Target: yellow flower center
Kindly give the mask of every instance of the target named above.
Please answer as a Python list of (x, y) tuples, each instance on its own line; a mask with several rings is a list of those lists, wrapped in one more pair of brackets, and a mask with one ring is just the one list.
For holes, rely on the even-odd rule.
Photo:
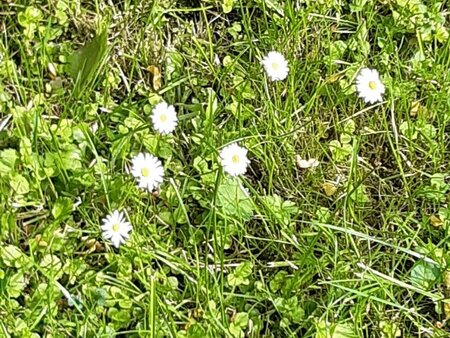
[(144, 168), (141, 169), (141, 175), (144, 177), (148, 177), (150, 175), (150, 171), (149, 169), (144, 167)]
[(160, 121), (164, 123), (165, 122), (167, 121), (167, 115), (166, 114), (162, 114), (160, 117)]
[(114, 223), (116, 224), (113, 224), (112, 229), (114, 232), (118, 232), (120, 228), (120, 225), (118, 223)]
[(240, 159), (238, 155), (233, 155), (232, 157), (232, 161), (234, 164), (238, 164), (240, 161)]
[(273, 70), (276, 70), (274, 71), (278, 70), (279, 66), (276, 62), (273, 62), (272, 65)]
[(377, 87), (377, 86), (376, 82), (372, 81), (369, 82), (369, 87), (371, 90), (375, 90)]

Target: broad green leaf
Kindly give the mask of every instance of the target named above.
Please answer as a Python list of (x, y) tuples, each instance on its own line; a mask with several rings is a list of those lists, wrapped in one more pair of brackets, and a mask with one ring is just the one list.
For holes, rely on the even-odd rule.
[(193, 166), (197, 171), (200, 174), (209, 173), (210, 171), (209, 167), (208, 166), (208, 162), (202, 157), (199, 156), (195, 158), (193, 162)]
[(73, 203), (71, 199), (66, 197), (59, 197), (56, 202), (51, 211), (54, 218), (57, 219), (61, 217), (70, 215), (71, 212), (73, 207)]
[(244, 338), (244, 333), (239, 326), (233, 323), (231, 323), (229, 329), (230, 334), (234, 337), (239, 338)]
[(449, 185), (445, 182), (446, 174), (437, 173), (432, 175), (430, 180), (431, 186), (435, 187), (437, 190), (445, 192), (449, 187)]
[[(46, 307), (49, 313), (54, 313), (58, 310), (58, 306), (57, 301), (61, 300), (61, 292), (55, 284), (42, 281), (37, 285), (33, 283), (32, 294), (31, 298), (27, 302), (27, 306), (36, 310), (43, 309)], [(46, 302), (44, 305), (41, 301), (45, 298)], [(53, 276), (49, 276), (49, 278), (53, 279)]]
[(433, 125), (429, 124), (424, 124), (420, 129), (423, 135), (426, 139), (430, 140), (435, 138), (436, 136), (436, 129)]
[(253, 214), (254, 205), (249, 195), (244, 189), (239, 182), (237, 178), (227, 177), (222, 183), (219, 187), (217, 193), (217, 204), (222, 210), (225, 215), (237, 218), (246, 221), (250, 220)]
[(51, 127), (52, 133), (53, 131), (56, 135), (61, 137), (67, 140), (71, 140), (72, 136), (72, 127), (73, 123), (71, 120), (67, 119), (63, 119), (59, 120), (58, 124), (53, 124)]
[(355, 332), (353, 328), (348, 324), (332, 324), (325, 321), (321, 321), (316, 324), (316, 338), (358, 338), (358, 336)]
[(59, 279), (63, 273), (62, 265), (61, 261), (57, 256), (49, 254), (46, 254), (42, 259), (40, 263), (40, 267), (42, 268), (45, 273), (53, 278)]
[(384, 321), (380, 321), (379, 325), (381, 337), (384, 338), (394, 338), (401, 337), (402, 333), (400, 329), (398, 324), (392, 321), (386, 321), (382, 320)]
[(446, 183), (445, 176), (446, 178), (446, 174), (436, 173), (431, 176), (429, 185), (424, 184), (417, 189), (417, 196), (418, 196), (431, 200), (442, 202), (444, 202), (446, 198), (446, 195), (450, 187), (450, 185)]
[(362, 204), (366, 203), (370, 201), (369, 197), (366, 192), (365, 186), (361, 184), (357, 186), (356, 189), (355, 189), (352, 184), (349, 188), (349, 190), (351, 193), (349, 197), (354, 201), (360, 204)]
[(10, 183), (11, 187), (15, 192), (16, 194), (21, 195), (27, 194), (30, 190), (28, 181), (25, 177), (19, 174), (15, 173), (16, 174), (11, 175), (11, 178)]
[(81, 160), (82, 154), (81, 156), (81, 151), (76, 145), (72, 144), (67, 144), (65, 147), (64, 152), (60, 155), (62, 167), (66, 170), (76, 170), (81, 168), (82, 167)]
[(342, 162), (347, 159), (352, 152), (352, 146), (349, 144), (342, 144), (337, 140), (332, 140), (329, 145), (331, 151), (334, 159), (338, 162)]
[(16, 334), (19, 333), (23, 336), (24, 330), (25, 332), (28, 328), (28, 326), (25, 321), (21, 318), (16, 318), (15, 321), (14, 326), (15, 324), (15, 332)]
[(23, 271), (18, 271), (18, 272), (14, 274), (9, 278), (7, 287), (5, 288), (8, 295), (12, 298), (16, 298), (22, 295), (24, 291), (24, 289), (26, 285), (26, 279), (24, 275)]
[(296, 296), (292, 296), (291, 298), (285, 300), (283, 306), (284, 304), (284, 311), (288, 316), (292, 322), (297, 323), (301, 323), (301, 321), (305, 319), (305, 312), (299, 303), (299, 301), (297, 297)]
[(223, 0), (222, 6), (224, 14), (225, 13), (229, 13), (231, 12), (233, 8), (234, 0)]
[(288, 225), (290, 223), (292, 215), (296, 215), (299, 211), (299, 209), (295, 203), (291, 201), (285, 201), (278, 195), (271, 196), (265, 196), (262, 198), (265, 202), (267, 207), (270, 209), (272, 218), (273, 216), (276, 220), (284, 225)]
[(4, 175), (10, 173), (14, 169), (16, 161), (18, 157), (16, 150), (12, 149), (6, 149), (0, 152), (0, 175)]
[(233, 273), (230, 273), (227, 277), (227, 281), (230, 286), (237, 286), (242, 284), (246, 285), (250, 284), (249, 283), (248, 279), (243, 279)]
[(415, 129), (414, 124), (411, 123), (407, 121), (405, 121), (400, 124), (399, 129), (402, 134), (406, 136), (409, 140), (413, 140), (417, 139), (418, 134), (416, 130)]
[(331, 43), (329, 49), (330, 47), (329, 57), (330, 61), (334, 61), (339, 60), (341, 59), (344, 53), (347, 48), (347, 43), (341, 40), (338, 40)]
[(274, 277), (270, 282), (270, 284), (269, 285), (272, 292), (277, 292), (283, 285), (287, 278), (288, 272), (283, 270), (280, 270)]
[(109, 317), (114, 321), (121, 323), (129, 323), (131, 319), (131, 314), (129, 310), (119, 310), (116, 308), (110, 308), (110, 310), (108, 312), (108, 317)]
[(354, 330), (350, 325), (346, 324), (337, 324), (335, 327), (331, 337), (334, 338), (358, 338), (358, 335), (356, 335)]
[(353, 0), (350, 6), (352, 12), (358, 12), (364, 9), (364, 7), (368, 0)]
[(340, 135), (340, 140), (341, 144), (345, 145), (346, 144), (350, 144), (352, 140), (352, 139), (351, 135), (344, 133)]
[(22, 137), (20, 141), (20, 154), (22, 162), (26, 164), (31, 165), (33, 160), (32, 159), (32, 155), (33, 153), (32, 148), (32, 144), (30, 139), (26, 137)]
[[(184, 337), (189, 338), (203, 338), (208, 337), (208, 336), (205, 330), (201, 325), (194, 322), (194, 324), (190, 326), (188, 330), (188, 334), (185, 336)], [(178, 337), (178, 335), (180, 332), (177, 333), (177, 338), (184, 338), (183, 337), (183, 336)]]
[(355, 132), (356, 126), (354, 121), (350, 119), (346, 123), (345, 121), (344, 128), (344, 132), (351, 135), (352, 134)]
[(275, 308), (279, 311), (283, 318), (281, 325), (285, 327), (289, 326), (290, 323), (301, 323), (305, 318), (305, 312), (301, 305), (297, 296), (293, 296), (287, 299), (280, 297), (276, 298), (274, 302)]
[(32, 24), (38, 22), (42, 19), (43, 16), (42, 11), (37, 8), (30, 6), (23, 11), (18, 14), (17, 18), (20, 25), (25, 28), (29, 27)]
[(427, 290), (432, 288), (440, 279), (441, 275), (439, 267), (435, 264), (430, 263), (423, 261), (418, 261), (413, 267), (411, 271), (411, 279), (413, 284), (418, 287), (423, 288)]
[(249, 105), (239, 101), (237, 98), (233, 97), (233, 102), (225, 106), (226, 110), (231, 112), (233, 115), (241, 120), (246, 120), (254, 116), (254, 108)]
[(239, 264), (236, 269), (236, 274), (242, 277), (247, 277), (252, 273), (253, 267), (252, 263), (250, 261), (246, 261)]
[(245, 327), (248, 325), (249, 317), (248, 313), (242, 312), (238, 313), (237, 313), (234, 318), (233, 321), (234, 324), (240, 327)]
[[(130, 137), (126, 136), (122, 137), (119, 137), (112, 142), (111, 151), (113, 158), (126, 158), (129, 154), (131, 141), (130, 143)], [(146, 139), (142, 140), (145, 142)]]
[(227, 280), (230, 286), (247, 285), (250, 283), (248, 277), (251, 274), (253, 267), (252, 263), (248, 261), (239, 264), (234, 273), (230, 273), (227, 277)]
[(13, 245), (7, 245), (1, 248), (0, 249), (0, 262), (1, 262), (8, 267), (12, 267), (19, 268), (23, 266), (27, 263), (28, 259), (28, 257), (17, 247)]
[(186, 224), (188, 223), (188, 219), (186, 217), (186, 213), (189, 212), (185, 209), (188, 209), (188, 205), (185, 205), (184, 208), (180, 205), (175, 209), (173, 213), (173, 217), (174, 221), (178, 224)]
[(135, 130), (143, 127), (144, 125), (144, 123), (139, 119), (130, 116), (125, 118), (124, 123), (125, 126), (134, 131)]
[(126, 309), (131, 309), (133, 305), (133, 301), (129, 299), (123, 299), (119, 301), (118, 304), (121, 307), (119, 308)]
[(244, 337), (244, 334), (242, 330), (244, 328), (248, 325), (249, 320), (249, 316), (248, 313), (242, 312), (238, 312), (233, 319), (232, 323), (230, 325), (229, 330), (233, 337)]
[(70, 59), (70, 74), (75, 81), (74, 94), (77, 97), (85, 91), (91, 84), (95, 78), (96, 72), (97, 74), (107, 53), (107, 30), (103, 29), (99, 34), (94, 37), (91, 41), (87, 43), (79, 50), (72, 55)]

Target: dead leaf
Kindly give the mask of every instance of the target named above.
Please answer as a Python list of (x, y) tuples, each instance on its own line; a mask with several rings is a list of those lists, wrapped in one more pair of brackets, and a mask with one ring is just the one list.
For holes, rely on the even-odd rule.
[(94, 239), (87, 239), (85, 243), (86, 247), (90, 249), (95, 246), (96, 242), (96, 240)]
[(104, 250), (104, 247), (100, 242), (96, 241), (95, 246), (95, 250), (96, 252), (100, 252)]
[(412, 117), (416, 116), (421, 108), (421, 105), (419, 101), (414, 101), (411, 103), (410, 114)]
[(439, 227), (443, 225), (443, 222), (439, 217), (432, 215), (429, 220), (430, 220), (431, 225), (433, 225), (435, 227)]
[(39, 234), (35, 236), (35, 239), (39, 247), (47, 247), (48, 245), (48, 243), (41, 238), (43, 237)]
[(159, 198), (160, 194), (160, 190), (161, 189), (157, 188), (152, 192), (152, 194), (155, 198)]
[(326, 79), (326, 82), (329, 83), (333, 83), (339, 81), (342, 77), (342, 75), (338, 73), (337, 74), (333, 74)]
[[(437, 321), (434, 325), (436, 328), (441, 329), (446, 325), (442, 322), (440, 321)], [(445, 311), (445, 306), (449, 304), (444, 304), (444, 309)]]
[(337, 191), (337, 187), (332, 183), (328, 182), (326, 182), (322, 184), (322, 187), (325, 193), (328, 197), (332, 196)]
[(443, 283), (446, 288), (450, 288), (450, 270), (446, 270), (443, 275), (444, 276), (443, 281)]
[(48, 63), (48, 68), (49, 74), (51, 79), (54, 80), (57, 76), (56, 68), (55, 67), (53, 63)]
[[(446, 270), (445, 272), (444, 270), (443, 276), (444, 294), (447, 299), (449, 298), (450, 284), (450, 270)], [(444, 301), (443, 308), (446, 320), (450, 319), (450, 304)]]
[(445, 318), (446, 320), (450, 319), (450, 304), (445, 302), (443, 308), (444, 308)]
[(148, 71), (151, 73), (152, 77), (152, 85), (155, 91), (159, 90), (161, 88), (161, 84), (162, 78), (160, 71), (158, 67), (153, 65), (151, 65), (147, 67), (147, 71)]
[(202, 318), (203, 314), (204, 313), (202, 309), (198, 308), (195, 308), (192, 313), (192, 317), (195, 319), (197, 319)]
[(99, 252), (103, 251), (103, 245), (95, 239), (94, 238), (90, 238), (87, 236), (85, 236), (81, 238), (87, 248), (88, 249), (83, 252), (85, 254), (89, 254), (95, 252)]

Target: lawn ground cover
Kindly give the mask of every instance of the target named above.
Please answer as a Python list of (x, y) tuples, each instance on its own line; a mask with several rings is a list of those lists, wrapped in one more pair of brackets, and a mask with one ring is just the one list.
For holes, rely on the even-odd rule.
[(200, 0), (122, 1), (99, 0), (5, 0), (0, 3), (0, 337), (170, 337), (179, 338), (254, 337), (381, 338), (450, 336), (450, 259), (449, 249), (450, 206), (450, 77), (449, 2), (431, 0)]

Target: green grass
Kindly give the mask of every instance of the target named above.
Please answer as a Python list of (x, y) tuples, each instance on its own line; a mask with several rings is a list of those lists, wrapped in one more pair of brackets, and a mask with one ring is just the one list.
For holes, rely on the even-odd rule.
[[(449, 227), (450, 160), (449, 52), (448, 1), (235, 0), (227, 14), (221, 1), (103, 1), (21, 1), (0, 2), (0, 337), (333, 337), (448, 337), (450, 312)], [(162, 159), (166, 175), (160, 191), (151, 194), (139, 189), (129, 171), (132, 157), (144, 150)], [(383, 102), (367, 106), (355, 93), (355, 78), (363, 67), (378, 69), (386, 89)], [(103, 239), (100, 227), (103, 218), (115, 209), (124, 211), (133, 227), (130, 240), (118, 249)], [(221, 169), (218, 152), (233, 140), (249, 149), (250, 165), (245, 175), (233, 180)], [(162, 100), (174, 105), (180, 121), (173, 135), (162, 136), (155, 133), (150, 118), (152, 107)], [(272, 49), (283, 53), (291, 67), (287, 80), (270, 83), (259, 61)], [(320, 160), (316, 169), (299, 169), (295, 156)], [(163, 85), (155, 90), (148, 66), (159, 67)], [(327, 195), (324, 184), (336, 190)]]

